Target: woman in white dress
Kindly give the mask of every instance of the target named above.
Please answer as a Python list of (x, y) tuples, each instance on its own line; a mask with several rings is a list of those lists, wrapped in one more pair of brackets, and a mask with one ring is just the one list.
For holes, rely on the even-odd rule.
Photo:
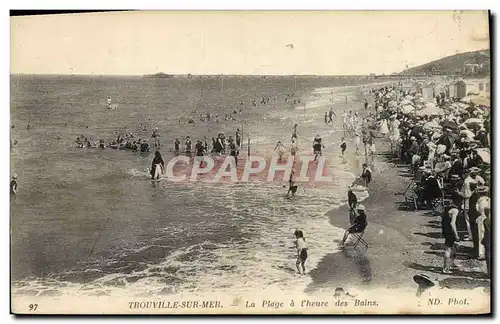
[(278, 141), (274, 150), (275, 151), (278, 153), (278, 161), (281, 161), (285, 152), (285, 148), (281, 141)]
[(389, 137), (389, 138), (391, 142), (391, 151), (399, 146), (398, 145), (400, 137), (400, 133), (399, 129), (400, 121), (396, 119), (396, 115), (392, 115), (391, 118), (391, 125), (390, 123), (391, 133)]
[(389, 132), (387, 121), (386, 119), (382, 119), (382, 121), (380, 123), (380, 128), (379, 133), (384, 136), (388, 134)]

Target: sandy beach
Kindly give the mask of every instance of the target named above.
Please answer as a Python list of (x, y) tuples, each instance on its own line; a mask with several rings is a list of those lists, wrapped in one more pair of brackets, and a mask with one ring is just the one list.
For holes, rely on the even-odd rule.
[[(351, 247), (326, 256), (310, 274), (314, 282), (306, 289), (308, 293), (319, 291), (334, 291), (337, 287), (362, 289), (385, 288), (417, 289), (412, 277), (417, 274), (428, 274), (432, 280), (439, 281), (441, 287), (453, 289), (473, 289), (479, 287), (489, 287), (489, 282), (486, 278), (486, 262), (466, 258), (468, 250), (472, 248), (472, 242), (460, 242), (457, 259), (460, 270), (451, 276), (442, 274), (444, 243), (441, 233), (440, 218), (425, 210), (411, 211), (406, 207), (403, 193), (412, 180), (408, 165), (400, 164), (397, 158), (392, 157), (390, 153), (390, 142), (388, 138), (376, 138), (377, 153), (369, 163), (373, 171), (373, 179), (369, 186), (369, 197), (362, 202), (367, 211), (368, 226), (364, 238), (369, 245), (367, 250), (359, 246), (355, 251)], [(343, 228), (349, 227), (349, 217), (348, 208), (346, 204), (339, 209), (333, 209), (327, 213), (333, 226)], [(332, 237), (337, 242), (341, 237)]]

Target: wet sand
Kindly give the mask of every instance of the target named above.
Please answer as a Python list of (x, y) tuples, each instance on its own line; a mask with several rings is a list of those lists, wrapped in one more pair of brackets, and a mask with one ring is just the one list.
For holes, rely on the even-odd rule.
[[(489, 282), (486, 278), (486, 265), (484, 261), (468, 259), (468, 253), (472, 246), (472, 242), (460, 242), (456, 262), (460, 269), (452, 275), (442, 275), (442, 270), (444, 247), (444, 240), (441, 236), (440, 217), (434, 216), (428, 211), (409, 211), (405, 204), (405, 199), (402, 194), (410, 183), (412, 179), (407, 165), (402, 165), (389, 155), (390, 141), (386, 138), (376, 138), (377, 153), (369, 163), (372, 170), (372, 181), (369, 185), (369, 197), (362, 202), (366, 209), (368, 225), (364, 238), (369, 245), (368, 250), (359, 244), (356, 250), (346, 244), (345, 250), (337, 251), (323, 258), (317, 267), (310, 272), (313, 282), (306, 290), (311, 293), (318, 290), (325, 291), (334, 291), (336, 287), (370, 288), (407, 288), (413, 290), (417, 287), (412, 278), (415, 274), (426, 273), (432, 279), (448, 288), (469, 289), (489, 286)], [(339, 209), (333, 209), (327, 213), (333, 226), (345, 228), (349, 226), (348, 207), (344, 206)], [(332, 240), (340, 241), (341, 237), (332, 237)], [(360, 159), (366, 158), (360, 155)]]

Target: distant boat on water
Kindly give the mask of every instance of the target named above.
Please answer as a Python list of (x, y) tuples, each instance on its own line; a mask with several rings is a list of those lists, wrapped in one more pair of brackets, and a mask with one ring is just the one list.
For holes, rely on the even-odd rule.
[(146, 78), (170, 78), (171, 76), (167, 74), (160, 72), (160, 73), (144, 75), (143, 77)]

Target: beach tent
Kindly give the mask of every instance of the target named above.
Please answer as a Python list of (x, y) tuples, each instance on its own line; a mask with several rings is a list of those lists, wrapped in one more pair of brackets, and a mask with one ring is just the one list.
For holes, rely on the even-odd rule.
[(466, 91), (466, 83), (462, 80), (458, 80), (458, 81), (454, 83), (455, 89), (455, 96), (453, 97), (460, 99), (466, 96), (467, 92)]
[(456, 84), (449, 84), (448, 87), (448, 91), (447, 89), (448, 95), (448, 96), (452, 98), (456, 98), (457, 96), (457, 89), (455, 85)]
[(467, 95), (472, 94), (478, 94), (480, 91), (478, 87), (478, 83), (476, 82), (470, 82), (466, 83), (466, 93)]

